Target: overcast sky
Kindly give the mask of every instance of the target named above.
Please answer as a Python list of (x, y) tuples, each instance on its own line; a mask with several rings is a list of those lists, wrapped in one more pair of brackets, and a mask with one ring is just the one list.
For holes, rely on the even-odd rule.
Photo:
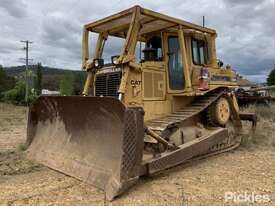
[(216, 29), (218, 34), (217, 43), (217, 53), (219, 58), (223, 60), (225, 64), (229, 64), (241, 74), (250, 79), (258, 82), (265, 81), (266, 76), (275, 64), (275, 0), (183, 0), (145, 0), (141, 1), (121, 0), (115, 0), (111, 1), (103, 0), (46, 0), (42, 1), (34, 0), (0, 0), (0, 63), (4, 66), (21, 65), (19, 58), (24, 56), (23, 45), (20, 40), (30, 40), (34, 42), (31, 46), (30, 53), (30, 58), (34, 58), (34, 63), (40, 62), (44, 65), (55, 67), (79, 70), (81, 62), (81, 49), (82, 27), (85, 24), (138, 4), (144, 7), (198, 24), (202, 24), (202, 16), (206, 16), (206, 26)]

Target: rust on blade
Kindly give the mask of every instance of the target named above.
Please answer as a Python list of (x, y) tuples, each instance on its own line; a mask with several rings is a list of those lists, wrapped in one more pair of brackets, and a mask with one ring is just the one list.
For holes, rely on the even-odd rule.
[[(100, 97), (62, 96), (42, 96), (32, 105), (29, 112), (27, 142), (29, 146), (27, 152), (29, 158), (37, 161), (49, 167), (94, 185), (106, 191), (108, 199), (112, 199), (133, 183), (138, 177), (139, 168), (141, 164), (143, 144), (143, 113), (141, 108), (126, 109), (121, 102), (114, 98)], [(134, 147), (130, 144), (135, 144)]]

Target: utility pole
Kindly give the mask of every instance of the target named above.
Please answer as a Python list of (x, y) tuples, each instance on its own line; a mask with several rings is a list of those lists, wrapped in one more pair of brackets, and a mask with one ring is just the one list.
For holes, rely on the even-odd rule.
[(205, 16), (203, 16), (203, 27), (205, 27)]
[(26, 45), (22, 48), (26, 51), (26, 58), (22, 58), (25, 60), (26, 69), (25, 74), (26, 81), (25, 94), (25, 101), (28, 105), (28, 99), (29, 93), (28, 95), (29, 89), (29, 82), (28, 71), (29, 59), (30, 61), (29, 56), (29, 46), (32, 42), (33, 44), (33, 42), (27, 40), (25, 41), (21, 40), (23, 41), (20, 41)]

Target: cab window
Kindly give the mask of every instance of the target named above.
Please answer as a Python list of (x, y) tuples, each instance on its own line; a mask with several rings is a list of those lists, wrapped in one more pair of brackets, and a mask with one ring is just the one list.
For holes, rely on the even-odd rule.
[(170, 89), (175, 90), (180, 90), (184, 89), (185, 82), (184, 81), (184, 76), (182, 60), (181, 56), (183, 55), (181, 53), (179, 41), (177, 36), (169, 36), (168, 39), (168, 52), (169, 58), (168, 65), (169, 85)]
[(192, 39), (192, 53), (193, 63), (197, 65), (207, 64), (208, 57), (208, 53), (207, 44), (204, 40)]
[(161, 37), (155, 36), (154, 36), (147, 40), (145, 47), (146, 46), (144, 50), (143, 51), (144, 57), (144, 61), (162, 61), (163, 57), (162, 50)]

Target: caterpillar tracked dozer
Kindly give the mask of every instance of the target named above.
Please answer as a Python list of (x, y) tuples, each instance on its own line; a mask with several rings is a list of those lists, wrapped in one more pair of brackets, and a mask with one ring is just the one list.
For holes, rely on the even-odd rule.
[[(237, 86), (234, 71), (228, 67), (223, 69), (221, 61), (217, 61), (215, 43), (216, 34), (214, 30), (161, 14), (138, 6), (134, 7), (84, 26), (83, 37), (83, 68), (87, 73), (87, 79), (84, 87), (83, 96), (41, 96), (31, 105), (29, 112), (27, 142), (28, 146), (28, 157), (52, 168), (96, 186), (104, 190), (109, 201), (120, 194), (132, 185), (142, 176), (149, 175), (192, 159), (211, 155), (230, 150), (240, 145), (241, 138), (240, 134), (242, 127), (241, 120), (248, 120), (253, 122), (254, 128), (256, 123), (255, 114), (243, 114), (239, 112), (238, 105), (233, 91)], [(109, 64), (104, 63), (103, 55), (105, 42), (112, 36), (121, 38), (124, 42), (120, 54), (113, 54)], [(89, 54), (89, 32), (97, 33), (98, 37), (92, 59)], [(142, 51), (138, 61), (138, 50)]]

